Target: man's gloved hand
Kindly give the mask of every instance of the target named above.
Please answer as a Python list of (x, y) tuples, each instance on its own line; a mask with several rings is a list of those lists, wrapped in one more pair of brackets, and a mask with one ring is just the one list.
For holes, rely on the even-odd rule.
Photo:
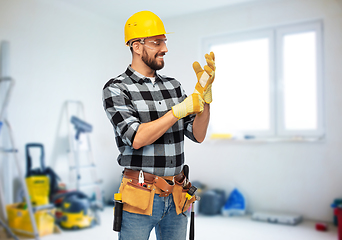
[(212, 84), (215, 78), (215, 72), (216, 68), (215, 63), (215, 56), (213, 52), (210, 52), (210, 55), (208, 54), (205, 55), (207, 65), (204, 66), (204, 71), (198, 62), (194, 62), (193, 64), (193, 68), (196, 74), (198, 81), (195, 87), (195, 93), (199, 93), (203, 98), (205, 102), (209, 104), (210, 103), (212, 102), (212, 89), (211, 91)]
[(172, 107), (172, 111), (173, 115), (179, 119), (180, 119), (189, 115), (190, 114), (199, 113), (203, 112), (204, 106), (204, 101), (200, 95), (201, 94), (195, 93), (193, 93), (185, 99), (180, 103)]

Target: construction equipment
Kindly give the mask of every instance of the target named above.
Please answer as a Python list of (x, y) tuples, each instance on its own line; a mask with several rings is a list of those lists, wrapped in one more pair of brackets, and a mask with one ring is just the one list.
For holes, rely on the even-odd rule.
[[(30, 222), (32, 226), (34, 238), (37, 240), (39, 239), (39, 235), (37, 227), (31, 202), (29, 196), (28, 191), (24, 177), (23, 173), (22, 173), (20, 164), (19, 159), (17, 155), (17, 149), (15, 146), (15, 142), (13, 136), (11, 127), (8, 121), (5, 117), (6, 109), (7, 108), (11, 91), (14, 85), (14, 80), (9, 77), (0, 78), (0, 87), (9, 84), (9, 88), (7, 88), (6, 95), (4, 100), (1, 106), (0, 116), (1, 128), (2, 133), (5, 127), (8, 133), (8, 139), (11, 147), (1, 147), (0, 149), (2, 153), (13, 154), (15, 162), (18, 173), (19, 178), (21, 182), (29, 216)], [(5, 195), (2, 189), (2, 184), (0, 181), (0, 187), (1, 205), (1, 209), (4, 216), (6, 222), (8, 222), (6, 210), (5, 205), (5, 201), (4, 197)]]
[[(17, 234), (21, 236), (28, 237), (32, 237), (33, 233), (30, 217), (29, 211), (27, 209), (27, 205), (24, 201), (23, 203), (8, 204), (6, 207), (8, 219), (8, 224), (12, 231)], [(43, 236), (51, 234), (55, 231), (55, 220), (54, 216), (55, 212), (55, 207), (51, 204), (47, 205), (44, 205), (33, 207), (34, 218), (38, 233), (39, 236)]]
[[(1, 42), (0, 71), (0, 134), (1, 144), (0, 149), (2, 164), (2, 173), (0, 176), (0, 203), (4, 221), (1, 221), (1, 225), (5, 228), (7, 235), (16, 237), (14, 233), (32, 237), (39, 240), (39, 237), (54, 232), (54, 218), (50, 212), (54, 210), (54, 206), (49, 204), (37, 206), (33, 207), (26, 182), (21, 167), (13, 135), (11, 126), (6, 117), (6, 112), (12, 90), (14, 86), (14, 81), (7, 72), (8, 53), (9, 43), (5, 41)], [(11, 175), (12, 169), (16, 169), (21, 185), (24, 201), (21, 203), (13, 203), (13, 183), (12, 185), (13, 178)], [(12, 162), (5, 158), (9, 155), (13, 156), (16, 166), (12, 166)], [(2, 181), (7, 181), (4, 187), (5, 191), (3, 191), (3, 186)], [(45, 222), (48, 218), (49, 223)]]
[(88, 228), (94, 226), (95, 224), (99, 224), (98, 206), (86, 195), (82, 192), (76, 191), (71, 191), (71, 192), (60, 194), (55, 197), (61, 198), (62, 196), (63, 200), (61, 206), (61, 217), (57, 220), (62, 228), (67, 229), (79, 229)]
[[(189, 240), (194, 240), (195, 236), (195, 220), (194, 203), (195, 203), (194, 201), (191, 205), (191, 212), (190, 223)], [(184, 204), (185, 206), (186, 201), (192, 199), (190, 198), (195, 197), (197, 201), (198, 199), (199, 201), (199, 197), (195, 195), (196, 190), (197, 192), (197, 187), (193, 186), (191, 186), (186, 194), (186, 200)], [(183, 184), (188, 185), (190, 181), (189, 180), (189, 167), (188, 165), (184, 165), (183, 169), (183, 173), (186, 178), (186, 180)], [(183, 210), (182, 211), (183, 213)]]
[[(49, 204), (50, 182), (49, 177), (45, 174), (44, 153), (44, 148), (42, 144), (34, 144), (26, 144), (26, 170), (27, 168), (26, 175), (26, 182), (28, 189), (31, 201), (34, 206), (37, 206)], [(33, 147), (39, 148), (41, 152), (40, 160), (41, 166), (33, 171), (32, 168), (32, 161), (29, 149)]]
[[(44, 153), (44, 145), (40, 143), (29, 143), (25, 145), (26, 153), (26, 181), (31, 201), (34, 206), (39, 206), (49, 204), (50, 200), (54, 194), (58, 191), (58, 180), (60, 180), (59, 176), (55, 173), (53, 169), (45, 166)], [(35, 148), (40, 150), (40, 167), (33, 169), (32, 168), (33, 163), (31, 155), (30, 150)]]
[[(2, 134), (5, 127), (7, 134), (6, 139), (10, 145), (7, 147), (0, 146), (0, 151), (3, 156), (3, 153), (11, 154), (14, 158), (18, 174), (20, 180), (22, 185), (25, 198), (27, 204), (27, 208), (29, 215), (30, 222), (32, 226), (34, 238), (38, 240), (39, 236), (36, 223), (34, 218), (34, 214), (31, 203), (29, 200), (29, 196), (23, 173), (22, 173), (20, 164), (19, 159), (17, 155), (17, 150), (12, 132), (11, 126), (8, 121), (6, 117), (6, 111), (9, 103), (10, 95), (14, 85), (14, 81), (9, 75), (7, 71), (7, 67), (9, 51), (9, 43), (4, 40), (1, 44), (1, 61), (0, 90), (1, 94), (0, 107), (0, 134)], [(1, 177), (0, 182), (1, 210), (4, 216), (4, 220), (8, 223), (7, 215), (5, 207), (5, 195), (2, 189)], [(10, 234), (10, 232), (7, 233)]]
[(122, 215), (123, 207), (122, 198), (122, 194), (120, 193), (116, 193), (115, 192), (114, 197), (115, 202), (114, 213), (113, 230), (119, 232), (121, 231)]
[[(77, 191), (80, 191), (86, 194), (91, 198), (96, 201), (99, 206), (103, 207), (103, 199), (101, 186), (102, 180), (98, 179), (96, 169), (96, 165), (92, 153), (89, 134), (92, 130), (92, 125), (91, 125), (85, 121), (85, 113), (83, 103), (79, 101), (74, 101), (68, 100), (65, 104), (67, 119), (69, 123), (68, 125), (69, 151), (69, 164), (70, 174), (75, 185)], [(82, 175), (86, 175), (86, 178), (82, 178)]]

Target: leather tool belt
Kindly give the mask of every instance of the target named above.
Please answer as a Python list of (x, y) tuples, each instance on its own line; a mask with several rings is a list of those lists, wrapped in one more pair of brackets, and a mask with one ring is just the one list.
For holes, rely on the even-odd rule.
[[(160, 195), (158, 196), (162, 197), (166, 197), (170, 195), (173, 191), (175, 185), (175, 181), (179, 184), (183, 184), (184, 180), (185, 182), (185, 177), (182, 172), (175, 176), (170, 176), (162, 177), (158, 176), (148, 173), (144, 172), (144, 182), (148, 184), (154, 184), (155, 188), (155, 193)], [(125, 169), (123, 175), (125, 177), (134, 181), (131, 181), (137, 183), (139, 178), (139, 171), (132, 170), (128, 169)]]
[(186, 178), (182, 172), (175, 176), (157, 176), (149, 173), (143, 172), (144, 183), (139, 182), (139, 177), (140, 171), (125, 169), (123, 173), (123, 178), (120, 187), (119, 192), (122, 193), (123, 210), (128, 212), (152, 216), (154, 197), (156, 193), (160, 197), (165, 197), (172, 194), (176, 209), (177, 215), (187, 210), (191, 203), (196, 200), (194, 196), (191, 200), (186, 201), (186, 194), (192, 184), (186, 180)]

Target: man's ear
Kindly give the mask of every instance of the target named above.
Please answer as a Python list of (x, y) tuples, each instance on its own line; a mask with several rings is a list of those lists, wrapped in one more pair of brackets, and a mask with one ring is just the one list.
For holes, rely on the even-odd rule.
[(133, 52), (134, 52), (139, 55), (141, 55), (142, 51), (142, 47), (141, 44), (137, 43), (139, 42), (135, 42), (132, 44), (132, 48)]

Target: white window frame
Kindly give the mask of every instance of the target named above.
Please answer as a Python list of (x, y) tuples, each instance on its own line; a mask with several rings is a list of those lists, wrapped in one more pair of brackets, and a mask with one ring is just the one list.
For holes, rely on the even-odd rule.
[[(298, 23), (287, 25), (271, 27), (266, 29), (259, 29), (241, 32), (235, 32), (222, 35), (203, 38), (201, 42), (201, 56), (210, 52), (211, 46), (221, 44), (241, 41), (254, 40), (259, 38), (268, 37), (270, 41), (269, 50), (270, 70), (269, 68), (270, 84), (270, 129), (267, 131), (245, 131), (240, 133), (245, 136), (249, 135), (255, 137), (255, 139), (284, 140), (318, 140), (323, 139), (325, 134), (324, 125), (323, 90), (323, 22), (320, 20), (314, 20), (314, 21)], [(282, 86), (283, 77), (282, 60), (283, 54), (282, 50), (283, 36), (289, 34), (309, 32), (307, 31), (315, 31), (316, 35), (316, 53), (317, 59), (316, 63), (317, 69), (317, 95), (317, 130), (289, 130), (285, 129), (284, 116), (284, 102), (283, 98), (284, 94)], [(226, 138), (226, 133), (222, 132), (217, 134), (221, 134)], [(209, 135), (218, 133), (210, 132), (210, 124), (209, 127)], [(214, 100), (215, 102), (215, 92), (213, 92)]]
[(286, 137), (298, 135), (298, 131), (285, 130), (284, 118), (285, 120), (284, 111), (284, 101), (283, 97), (284, 95), (282, 86), (283, 84), (283, 52), (281, 48), (283, 41), (283, 36), (288, 34), (301, 33), (312, 31), (316, 32), (316, 51), (317, 80), (316, 84), (317, 88), (316, 96), (317, 96), (317, 130), (300, 130), (300, 135), (307, 137), (319, 137), (324, 135), (323, 106), (323, 54), (322, 31), (322, 21), (315, 21), (315, 22), (299, 24), (283, 27), (277, 30), (276, 35), (277, 42), (281, 43), (277, 47), (278, 57), (277, 62), (278, 76), (276, 76), (278, 84), (278, 91), (282, 93), (277, 95), (277, 101), (279, 102), (277, 115), (279, 116), (277, 124), (278, 134), (281, 136), (286, 136)]

